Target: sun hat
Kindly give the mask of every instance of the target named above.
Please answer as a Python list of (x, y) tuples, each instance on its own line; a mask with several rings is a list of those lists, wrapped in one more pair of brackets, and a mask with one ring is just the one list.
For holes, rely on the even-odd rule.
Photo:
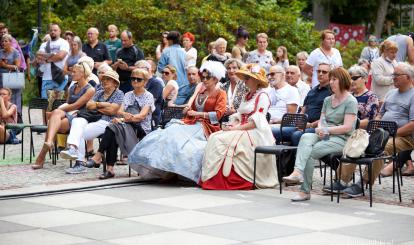
[(258, 65), (256, 64), (247, 64), (240, 69), (235, 73), (237, 77), (239, 77), (242, 81), (246, 80), (246, 76), (253, 78), (258, 84), (258, 86), (264, 88), (264, 87), (268, 87), (268, 81), (266, 78), (266, 74), (265, 70)]
[(118, 83), (118, 87), (120, 85), (119, 76), (117, 72), (112, 70), (108, 70), (106, 71), (101, 75), (104, 77), (108, 77), (114, 80)]

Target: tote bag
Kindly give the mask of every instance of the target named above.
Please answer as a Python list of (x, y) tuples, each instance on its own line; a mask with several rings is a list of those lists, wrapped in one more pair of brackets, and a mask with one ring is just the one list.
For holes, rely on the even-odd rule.
[(1, 73), (2, 77), (2, 79), (3, 87), (13, 89), (23, 89), (25, 86), (25, 76), (23, 72), (10, 72), (6, 73)]

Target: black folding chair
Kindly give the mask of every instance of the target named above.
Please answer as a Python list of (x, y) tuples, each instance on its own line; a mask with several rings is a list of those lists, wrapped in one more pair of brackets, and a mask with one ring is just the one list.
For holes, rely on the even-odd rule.
[(165, 126), (170, 120), (174, 118), (177, 119), (182, 119), (184, 116), (183, 111), (183, 107), (164, 107), (162, 114), (161, 123), (161, 128), (165, 128)]
[[(372, 174), (372, 167), (373, 161), (378, 160), (385, 160), (387, 159), (392, 160), (394, 168), (393, 171), (393, 193), (395, 193), (395, 173), (398, 185), (399, 202), (402, 202), (401, 198), (400, 181), (398, 167), (396, 163), (397, 158), (396, 153), (396, 149), (395, 140), (398, 127), (397, 123), (394, 121), (387, 121), (373, 120), (368, 123), (367, 131), (370, 135), (375, 129), (380, 128), (387, 130), (392, 138), (393, 146), (393, 154), (390, 156), (386, 156), (383, 152), (377, 155), (364, 155), (360, 158), (356, 158), (342, 157), (339, 162), (339, 173), (341, 170), (343, 162), (356, 164), (359, 165), (359, 169), (361, 178), (361, 187), (364, 196), (365, 194), (364, 189), (364, 185), (362, 175), (361, 165), (366, 165), (368, 169), (368, 182), (370, 198), (370, 207), (372, 207), (372, 185), (371, 181), (373, 177)], [(337, 196), (337, 201), (339, 204), (339, 198), (340, 194), (338, 191)]]
[(34, 150), (33, 133), (45, 133), (47, 130), (47, 123), (44, 122), (41, 124), (32, 125), (32, 119), (31, 114), (32, 110), (41, 110), (43, 118), (45, 119), (46, 117), (46, 111), (48, 107), (48, 101), (47, 99), (39, 98), (34, 98), (29, 102), (28, 109), (28, 116), (30, 127), (30, 164), (32, 161), (32, 155), (34, 156), (35, 155)]
[[(58, 159), (59, 156), (58, 155), (57, 137), (56, 137), (54, 141), (54, 151), (52, 154), (52, 164), (56, 165), (56, 163)], [(65, 99), (55, 99), (53, 102), (52, 107), (52, 111), (56, 109), (63, 104), (67, 102)], [(57, 135), (67, 135), (67, 133), (59, 133), (58, 131)], [(72, 167), (72, 161), (70, 161), (70, 167)]]
[(283, 142), (283, 127), (295, 127), (299, 130), (303, 131), (306, 129), (307, 119), (307, 115), (303, 114), (295, 114), (287, 113), (283, 115), (281, 125), (280, 127), (281, 137), (282, 140), (280, 145), (268, 146), (257, 146), (254, 151), (254, 164), (253, 189), (255, 188), (256, 174), (256, 154), (274, 154), (276, 157), (276, 164), (278, 175), (280, 193), (282, 193), (282, 184), (281, 159), (285, 153), (289, 151), (296, 150), (298, 146), (290, 146)]

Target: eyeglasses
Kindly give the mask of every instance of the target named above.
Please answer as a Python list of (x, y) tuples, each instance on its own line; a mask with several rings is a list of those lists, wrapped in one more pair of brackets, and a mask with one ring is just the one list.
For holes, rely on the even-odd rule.
[(354, 81), (355, 81), (362, 77), (363, 76), (353, 76), (350, 78)]
[(392, 77), (396, 78), (394, 77), (397, 77), (404, 75), (408, 75), (406, 74), (393, 73), (392, 76)]
[(131, 81), (133, 82), (137, 81), (135, 82), (141, 82), (145, 79), (138, 77), (131, 77)]
[(206, 81), (210, 79), (211, 79), (212, 75), (211, 77), (210, 71), (209, 73), (207, 70), (202, 71), (204, 72), (199, 72), (199, 76), (201, 81)]
[(328, 74), (329, 72), (330, 71), (322, 70), (317, 70), (318, 75), (320, 73), (324, 74)]
[(282, 72), (270, 72), (272, 73), (268, 73), (267, 76), (275, 76), (277, 74), (282, 74)]

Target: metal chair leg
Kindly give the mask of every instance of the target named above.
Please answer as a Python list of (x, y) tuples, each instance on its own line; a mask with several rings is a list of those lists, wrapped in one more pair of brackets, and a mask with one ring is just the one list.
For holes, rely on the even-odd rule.
[[(5, 159), (5, 154), (6, 146), (6, 142), (4, 142), (3, 145), (3, 159)], [(6, 139), (6, 130), (4, 130), (4, 139)]]
[(23, 156), (24, 152), (23, 154), (24, 150), (24, 130), (23, 128), (21, 133), (22, 133), (21, 151), (21, 162), (23, 162)]
[(253, 184), (252, 188), (254, 191), (255, 187), (256, 175), (256, 151), (254, 154), (254, 165), (253, 180)]
[(368, 164), (368, 177), (369, 187), (370, 203), (370, 207), (372, 207), (372, 181), (371, 183), (372, 177), (372, 164)]

